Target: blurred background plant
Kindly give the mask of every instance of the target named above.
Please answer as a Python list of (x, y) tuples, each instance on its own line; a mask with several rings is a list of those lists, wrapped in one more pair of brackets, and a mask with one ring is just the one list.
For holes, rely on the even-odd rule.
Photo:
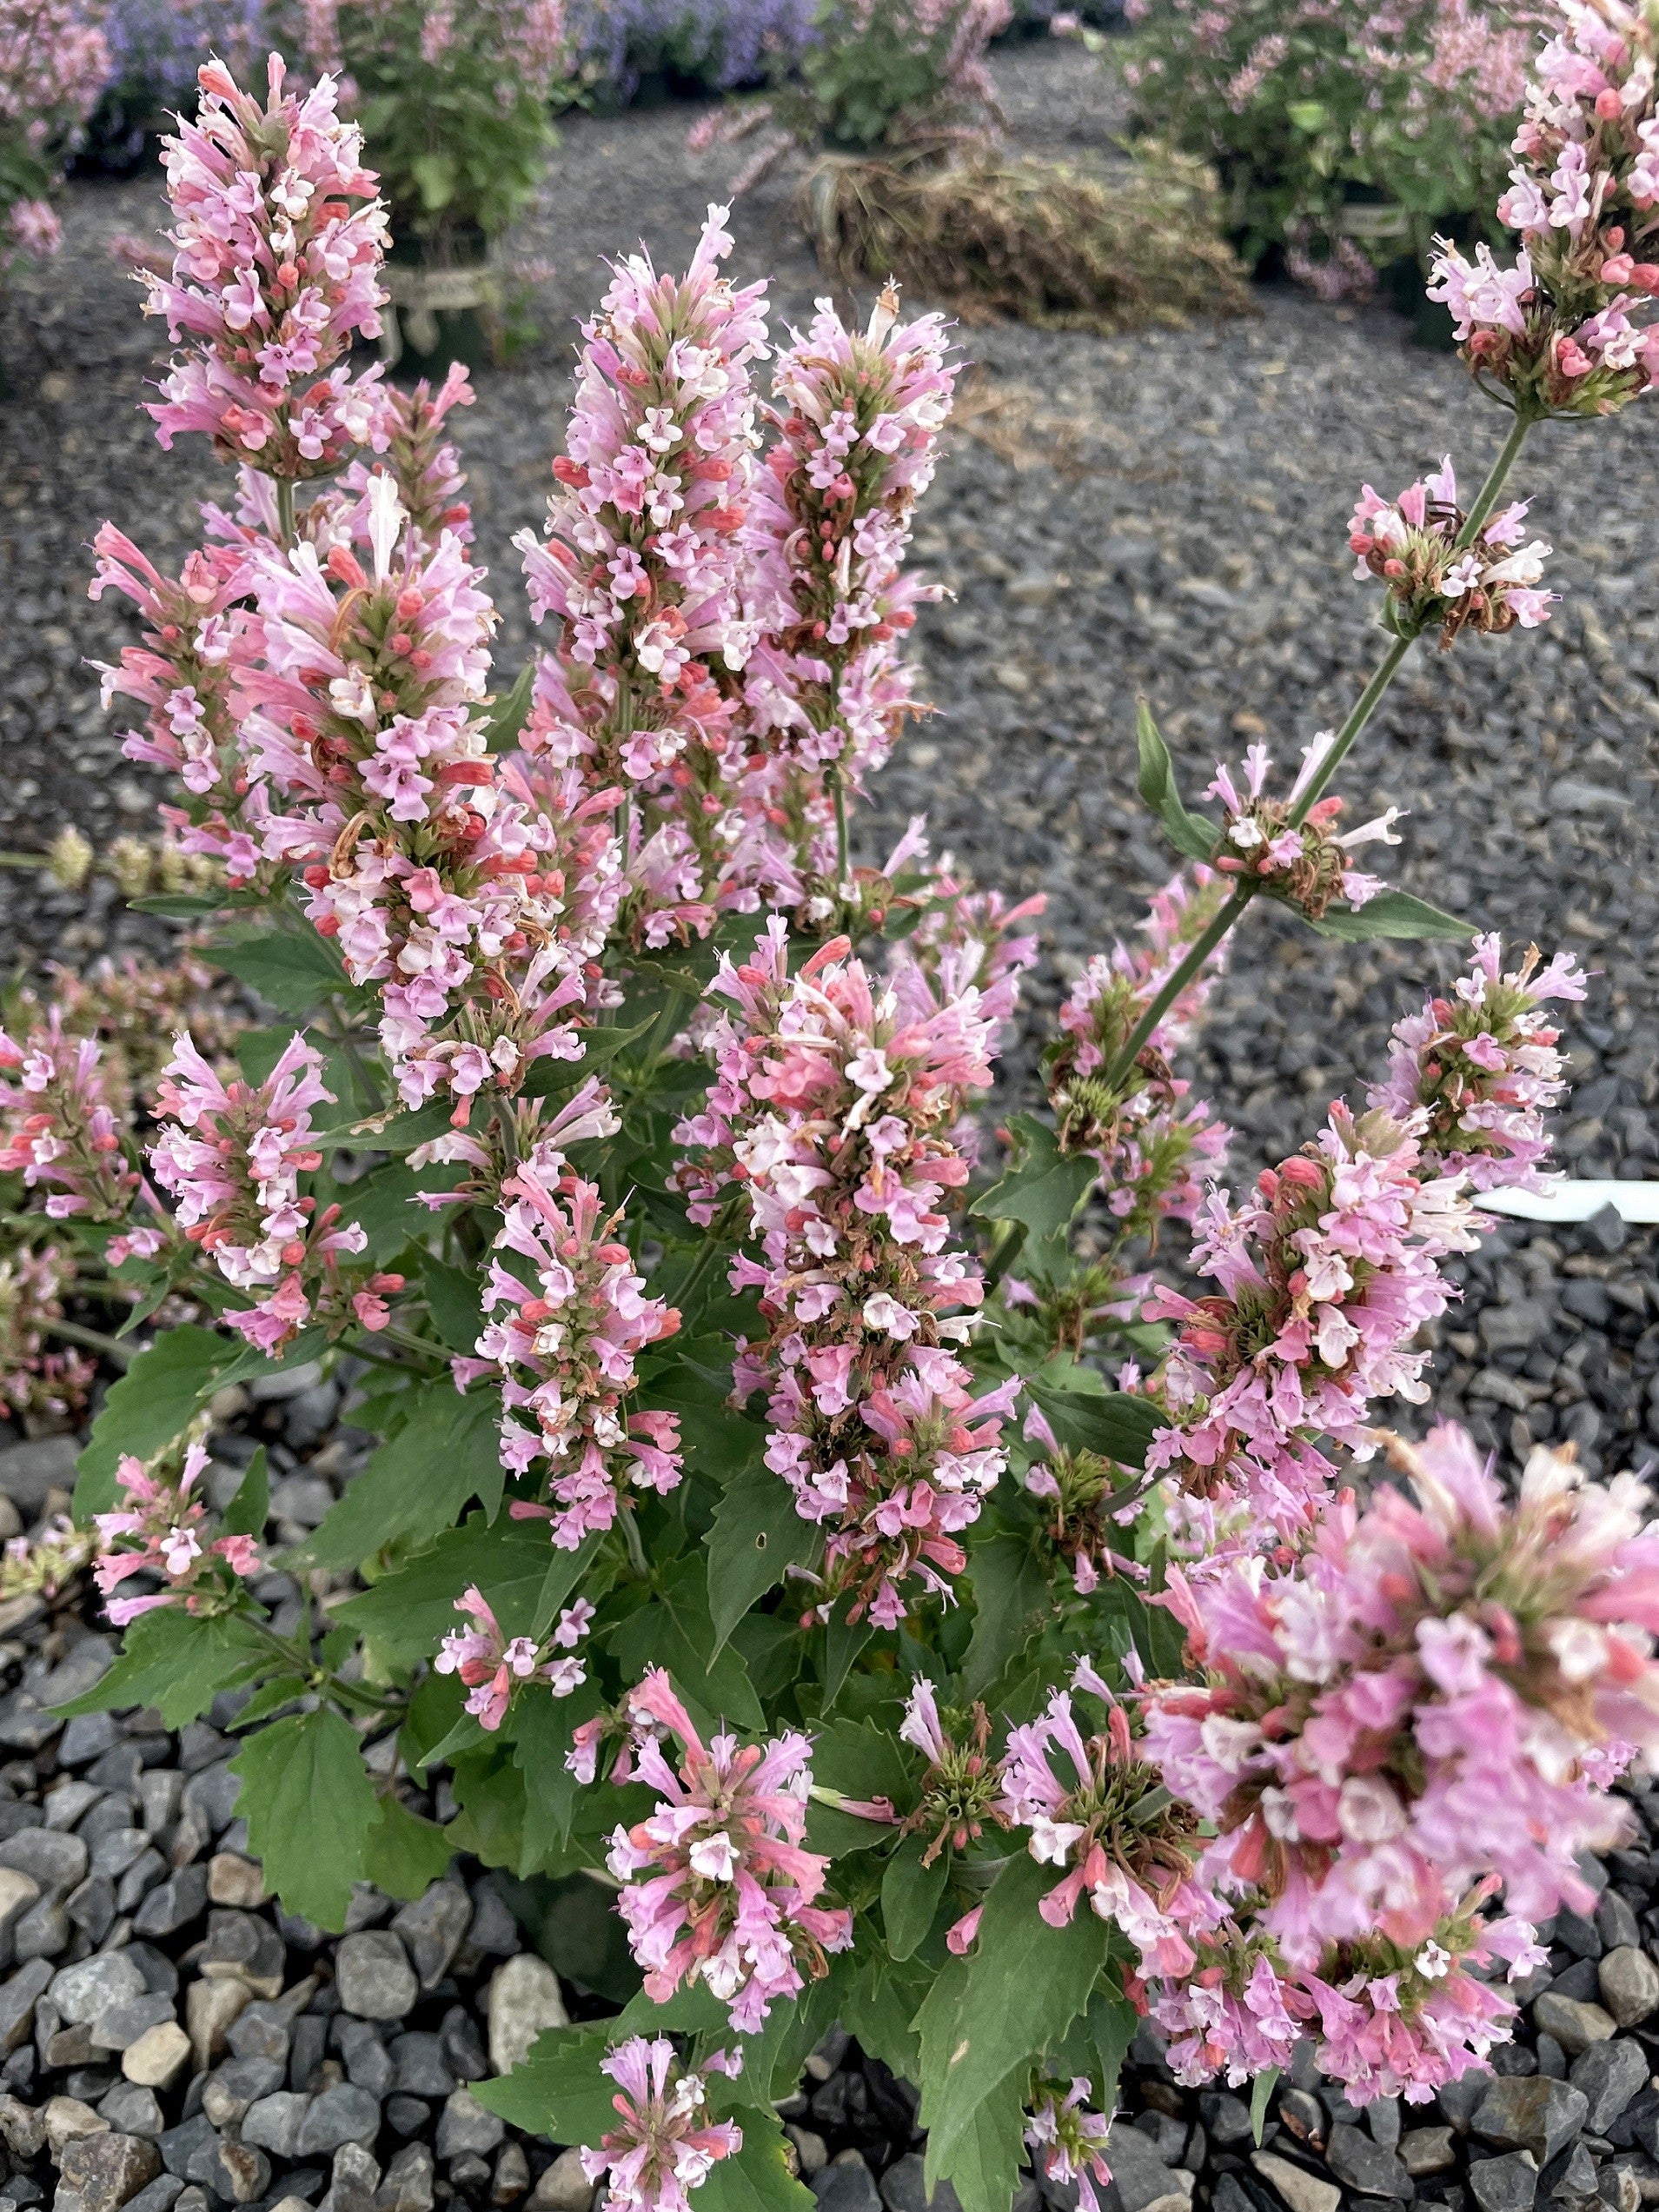
[(103, 35), (86, 11), (68, 0), (0, 0), (0, 282), (17, 258), (45, 259), (56, 250), (60, 239), (58, 220), (50, 199), (109, 76), (109, 53)]
[(1386, 6), (1356, 6), (1351, 0), (1126, 0), (1132, 36), (1100, 44), (1130, 91), (1138, 127), (1215, 165), (1222, 183), (1226, 224), (1248, 266), (1277, 256), (1290, 274), (1328, 299), (1367, 295), (1384, 270), (1397, 266), (1420, 298), (1420, 269), (1437, 231), (1469, 240), (1490, 235), (1491, 209), (1505, 183), (1529, 61), (1550, 11), (1527, 0), (1390, 0)]
[(261, 56), (265, 32), (265, 0), (111, 0), (100, 18), (109, 56), (108, 76), (87, 128), (81, 166), (122, 170), (135, 167), (180, 107), (188, 110), (196, 98), (197, 70), (207, 55), (217, 54), (238, 71), (246, 71)]
[(727, 91), (760, 84), (798, 61), (813, 37), (813, 0), (574, 0), (567, 16), (574, 73), (587, 96), (602, 106), (622, 106), (638, 98), (648, 101), (689, 90)]

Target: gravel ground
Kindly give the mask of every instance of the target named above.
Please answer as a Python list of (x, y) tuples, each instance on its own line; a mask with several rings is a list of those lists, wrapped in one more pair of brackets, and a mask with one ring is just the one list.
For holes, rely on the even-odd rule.
[[(1110, 341), (999, 328), (963, 334), (974, 364), (918, 547), (957, 595), (918, 632), (937, 717), (912, 732), (879, 785), (866, 857), (915, 809), (984, 882), (1049, 894), (1049, 943), (1010, 1080), (1017, 1091), (1053, 1006), (1087, 954), (1132, 922), (1168, 866), (1132, 797), (1133, 700), (1150, 698), (1191, 794), (1214, 756), (1264, 736), (1285, 758), (1344, 711), (1377, 651), (1372, 593), (1349, 580), (1344, 524), (1360, 481), (1393, 491), (1450, 448), (1473, 482), (1502, 431), (1451, 359), (1410, 349), (1394, 318), (1271, 290), (1257, 320)], [(0, 1957), (6, 2211), (57, 2190), (61, 2212), (323, 2198), (334, 2212), (424, 2212), (447, 2198), (587, 2212), (569, 2162), (477, 2115), (463, 2085), (484, 2069), (497, 2018), (527, 2020), (550, 1991), (515, 1932), (495, 1880), (465, 1867), (414, 1915), (365, 1896), (354, 1951), (262, 1904), (230, 1808), (217, 1729), (43, 1721), (38, 1707), (102, 1669), (109, 1649), (73, 1604), (0, 1621), (9, 1692), (0, 1714)], [(1599, 971), (1571, 1033), (1577, 1089), (1563, 1150), (1582, 1176), (1659, 1177), (1658, 601), (1659, 460), (1642, 409), (1614, 423), (1542, 430), (1519, 470), (1565, 599), (1546, 634), (1419, 648), (1344, 779), (1359, 820), (1390, 800), (1410, 808), (1397, 871), (1406, 887)], [(1145, 2046), (1127, 2077), (1112, 2212), (1335, 2212), (1339, 2202), (1411, 2199), (1489, 2212), (1659, 2202), (1659, 1856), (1649, 1856), (1659, 1798), (1639, 1797), (1593, 1922), (1565, 1914), (1497, 2079), (1362, 2121), (1306, 2069), (1282, 2089), (1259, 2153), (1238, 2098), (1178, 2091)], [(100, 839), (149, 822), (158, 785), (122, 761), (86, 667), (127, 636), (119, 608), (85, 602), (86, 541), (108, 511), (165, 562), (191, 542), (195, 500), (223, 480), (193, 451), (162, 456), (135, 407), (154, 345), (106, 244), (157, 223), (155, 178), (73, 190), (66, 257), (0, 317), (0, 556), (13, 588), (0, 651), (0, 846), (36, 847), (67, 820)], [(1438, 1400), (1510, 1462), (1539, 1439), (1568, 1438), (1607, 1472), (1659, 1445), (1659, 1288), (1653, 1239), (1605, 1215), (1580, 1231), (1504, 1226), (1464, 1267), (1465, 1301), (1440, 1331)], [(527, 636), (509, 536), (538, 517), (569, 372), (569, 323), (597, 295), (596, 258), (641, 236), (664, 262), (680, 259), (741, 153), (687, 157), (684, 109), (574, 123), (523, 250), (557, 263), (541, 296), (545, 341), (485, 378), (462, 429), (484, 558), (501, 579), (508, 659)], [(1276, 916), (1257, 919), (1203, 1041), (1203, 1078), (1239, 1128), (1241, 1172), (1291, 1149), (1380, 1063), (1390, 1022), (1453, 962), (1447, 947), (1328, 947)], [(834, 2038), (813, 2063), (791, 2125), (825, 2212), (923, 2212), (910, 2093)], [(998, 65), (1015, 136), (1031, 147), (1108, 149), (1115, 117), (1101, 77), (1072, 50), (1034, 47)], [(351, 1465), (319, 1396), (248, 1411), (236, 1435), (265, 1434), (290, 1485), (275, 1502), (296, 1531), (315, 1518)], [(0, 944), (79, 961), (152, 924), (1, 877)], [(774, 274), (780, 309), (797, 319), (820, 288), (779, 179), (739, 209), (739, 275)], [(50, 1511), (73, 1451), (54, 1439), (0, 1451), (0, 1521)], [(136, 2031), (140, 2019), (180, 2069), (146, 2086)], [(386, 1983), (366, 2017), (351, 1989), (357, 1960)], [(554, 1945), (567, 2002), (593, 2002)]]

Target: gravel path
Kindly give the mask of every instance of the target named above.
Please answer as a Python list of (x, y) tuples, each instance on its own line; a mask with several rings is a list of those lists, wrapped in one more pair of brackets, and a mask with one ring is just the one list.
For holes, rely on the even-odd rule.
[[(1363, 478), (1392, 493), (1450, 448), (1471, 482), (1497, 447), (1502, 426), (1450, 359), (1410, 350), (1390, 316), (1264, 290), (1258, 320), (1110, 341), (1001, 328), (963, 334), (975, 364), (918, 548), (957, 595), (918, 632), (938, 717), (913, 731), (880, 784), (866, 857), (915, 809), (983, 881), (1049, 894), (1049, 940), (1012, 1084), (1070, 978), (1169, 871), (1131, 792), (1133, 701), (1149, 697), (1192, 793), (1216, 754), (1263, 737), (1284, 758), (1345, 710), (1377, 652), (1373, 594), (1349, 580), (1345, 520)], [(5, 2059), (0, 2212), (58, 2191), (58, 2212), (163, 2211), (326, 2195), (330, 2212), (425, 2212), (448, 2199), (587, 2212), (567, 2159), (480, 2123), (463, 2084), (487, 2063), (497, 1969), (518, 1943), (496, 1881), (464, 1866), (416, 1931), (388, 1900), (363, 1899), (355, 1955), (262, 1905), (226, 1797), (216, 1731), (42, 1722), (38, 1705), (108, 1660), (75, 1608), (0, 1619), (9, 1696), (0, 1708), (0, 2048)], [(1563, 1150), (1578, 1174), (1659, 1178), (1658, 448), (1642, 409), (1616, 423), (1542, 430), (1519, 470), (1565, 599), (1546, 634), (1420, 648), (1344, 780), (1359, 820), (1389, 800), (1410, 808), (1397, 872), (1408, 888), (1601, 971), (1571, 1033), (1578, 1088)], [(1144, 2048), (1126, 2084), (1112, 2212), (1314, 2212), (1417, 2195), (1459, 2212), (1659, 2202), (1659, 1864), (1642, 1813), (1592, 1922), (1565, 1914), (1497, 2082), (1411, 2113), (1376, 2107), (1365, 2122), (1306, 2073), (1281, 2092), (1260, 2154), (1237, 2097), (1178, 2092)], [(13, 587), (0, 648), (0, 845), (36, 846), (68, 820), (100, 839), (149, 822), (158, 783), (122, 762), (86, 666), (127, 636), (118, 606), (86, 603), (84, 543), (108, 512), (166, 561), (191, 542), (195, 499), (224, 480), (191, 451), (162, 456), (135, 407), (153, 345), (106, 242), (157, 221), (154, 179), (75, 188), (66, 258), (3, 318), (12, 397), (0, 402), (0, 561)], [(1654, 1241), (1606, 1216), (1579, 1232), (1504, 1227), (1466, 1265), (1466, 1303), (1441, 1330), (1439, 1400), (1508, 1458), (1559, 1437), (1609, 1472), (1659, 1445), (1659, 1286)], [(509, 537), (538, 517), (568, 378), (568, 326), (597, 294), (596, 257), (643, 236), (663, 262), (681, 258), (740, 152), (692, 161), (674, 110), (574, 122), (524, 250), (557, 262), (542, 299), (546, 339), (511, 370), (487, 375), (463, 433), (484, 557), (501, 580), (508, 657), (527, 636)], [(1274, 917), (1256, 920), (1203, 1042), (1204, 1079), (1239, 1126), (1241, 1172), (1300, 1143), (1332, 1096), (1378, 1068), (1390, 1022), (1453, 962), (1447, 947), (1330, 947)], [(814, 2060), (791, 2125), (826, 2212), (924, 2212), (907, 2091), (833, 2043)], [(1032, 147), (1109, 149), (1114, 117), (1102, 78), (1074, 50), (1034, 47), (999, 63), (1015, 136)], [(338, 1407), (307, 1396), (249, 1409), (230, 1438), (268, 1435), (295, 1529), (317, 1517), (351, 1462), (330, 1433)], [(134, 937), (102, 887), (83, 900), (1, 878), (0, 944), (77, 960)], [(799, 318), (820, 287), (780, 179), (739, 209), (739, 275), (775, 274), (780, 309)], [(50, 1511), (73, 1451), (56, 1440), (0, 1451), (0, 1521)], [(163, 2013), (196, 2043), (170, 2081), (135, 2086), (117, 2034)], [(76, 1962), (116, 1956), (123, 1929), (143, 1986), (112, 2025)], [(365, 2020), (347, 1989), (349, 1957), (376, 1960), (407, 2003)], [(547, 1982), (521, 1965), (514, 2005), (546, 2002)], [(200, 2029), (244, 1989), (246, 2026)], [(255, 2137), (295, 2126), (286, 2150)]]

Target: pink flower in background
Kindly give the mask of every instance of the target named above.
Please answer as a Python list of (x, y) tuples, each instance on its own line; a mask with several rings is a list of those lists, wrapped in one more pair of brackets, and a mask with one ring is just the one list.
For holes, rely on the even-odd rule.
[(140, 1177), (128, 1166), (123, 1140), (125, 1102), (110, 1089), (97, 1041), (66, 1033), (56, 1008), (44, 1024), (31, 1030), (20, 1044), (0, 1028), (0, 1173), (21, 1173), (25, 1188), (45, 1190), (44, 1211), (51, 1219), (83, 1219), (90, 1222), (115, 1223), (124, 1219), (140, 1186)]
[(741, 2056), (715, 2053), (700, 2069), (682, 2069), (669, 2039), (634, 2036), (615, 2047), (601, 2062), (601, 2068), (620, 2087), (614, 2102), (622, 2124), (580, 2153), (583, 2169), (589, 2182), (606, 2182), (602, 2212), (687, 2212), (689, 2192), (700, 2186), (715, 2163), (742, 2149), (742, 2130), (733, 2121), (711, 2122), (707, 2115), (705, 2076), (710, 2072), (735, 2073)]
[(190, 1492), (208, 1465), (207, 1447), (198, 1443), (189, 1445), (176, 1483), (149, 1472), (139, 1459), (124, 1454), (118, 1462), (116, 1477), (124, 1498), (119, 1509), (94, 1516), (101, 1550), (93, 1571), (100, 1591), (107, 1597), (136, 1572), (159, 1575), (166, 1586), (156, 1594), (111, 1600), (107, 1617), (118, 1627), (156, 1607), (181, 1602), (195, 1606), (203, 1592), (225, 1595), (223, 1578), (211, 1572), (216, 1561), (237, 1578), (254, 1573), (259, 1564), (255, 1538), (247, 1534), (207, 1538), (205, 1505)]
[(1023, 2136), (1045, 2178), (1058, 2185), (1075, 2183), (1082, 2212), (1100, 2212), (1094, 2184), (1108, 2185), (1112, 2176), (1104, 2152), (1112, 2124), (1112, 2116), (1090, 2109), (1091, 2084), (1087, 2076), (1074, 2077), (1067, 2089), (1056, 2083), (1045, 2083), (1029, 2111)]
[(13, 202), (7, 213), (7, 228), (13, 244), (24, 255), (37, 261), (48, 259), (57, 253), (62, 244), (62, 229), (59, 219), (50, 202), (39, 199), (21, 199)]
[[(803, 1967), (815, 1979), (826, 1970), (824, 1954), (851, 1947), (851, 1912), (816, 1906), (829, 1861), (801, 1848), (810, 1777), (808, 1739), (793, 1733), (760, 1747), (720, 1733), (707, 1748), (662, 1671), (653, 1669), (628, 1697), (637, 1730), (634, 1777), (658, 1790), (656, 1812), (633, 1829), (615, 1830), (607, 1864), (623, 1886), (617, 1903), (652, 1999), (664, 2003), (682, 1983), (703, 1982), (729, 2009), (733, 2030), (753, 2034), (766, 2019), (773, 1999), (794, 1996), (804, 1987)], [(677, 1737), (682, 1748), (677, 1772), (667, 1762), (650, 1724)]]

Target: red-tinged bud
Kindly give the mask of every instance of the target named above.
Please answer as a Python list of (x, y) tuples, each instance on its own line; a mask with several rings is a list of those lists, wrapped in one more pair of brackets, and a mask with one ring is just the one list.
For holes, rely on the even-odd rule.
[(1334, 794), (1319, 800), (1309, 811), (1307, 820), (1323, 825), (1334, 821), (1339, 817), (1344, 803), (1342, 799)]
[(1279, 1176), (1282, 1181), (1305, 1190), (1323, 1190), (1326, 1182), (1326, 1171), (1314, 1160), (1297, 1155), (1281, 1163)]
[(398, 631), (392, 634), (387, 640), (388, 649), (397, 654), (407, 654), (414, 643), (412, 635), (405, 631)]
[(369, 1279), (368, 1288), (375, 1292), (385, 1294), (401, 1292), (405, 1286), (406, 1279), (402, 1274), (395, 1272), (376, 1273)]
[(327, 886), (330, 880), (328, 867), (320, 864), (315, 864), (307, 867), (302, 873), (302, 880), (311, 889), (319, 890)]
[(1383, 563), (1383, 574), (1391, 579), (1397, 579), (1404, 575), (1406, 571), (1404, 563), (1397, 557), (1390, 557)]
[(340, 927), (339, 917), (329, 913), (318, 918), (313, 925), (319, 933), (330, 938), (338, 934)]
[(352, 588), (365, 588), (368, 579), (349, 548), (337, 544), (330, 549), (325, 564), (328, 574), (337, 581)]
[(1644, 262), (1632, 264), (1629, 280), (1637, 289), (1649, 295), (1659, 293), (1659, 264)]
[(581, 465), (562, 455), (556, 457), (552, 463), (552, 472), (556, 480), (572, 488), (585, 488), (589, 482), (587, 470)]
[(449, 1118), (451, 1126), (457, 1129), (466, 1129), (469, 1125), (472, 1108), (472, 1099), (468, 1096), (459, 1099)]
[(281, 1256), (283, 1264), (290, 1267), (298, 1267), (305, 1258), (305, 1247), (302, 1242), (290, 1239), (282, 1249)]
[(1603, 261), (1599, 272), (1600, 281), (1611, 285), (1625, 285), (1630, 281), (1635, 265), (1632, 257), (1627, 253), (1621, 252), (1609, 255)]
[(534, 1326), (548, 1318), (554, 1309), (545, 1299), (535, 1298), (524, 1302), (519, 1308), (521, 1318)]
[(1609, 86), (1597, 95), (1595, 103), (1595, 113), (1600, 120), (1616, 120), (1621, 113), (1621, 95), (1617, 89)]

